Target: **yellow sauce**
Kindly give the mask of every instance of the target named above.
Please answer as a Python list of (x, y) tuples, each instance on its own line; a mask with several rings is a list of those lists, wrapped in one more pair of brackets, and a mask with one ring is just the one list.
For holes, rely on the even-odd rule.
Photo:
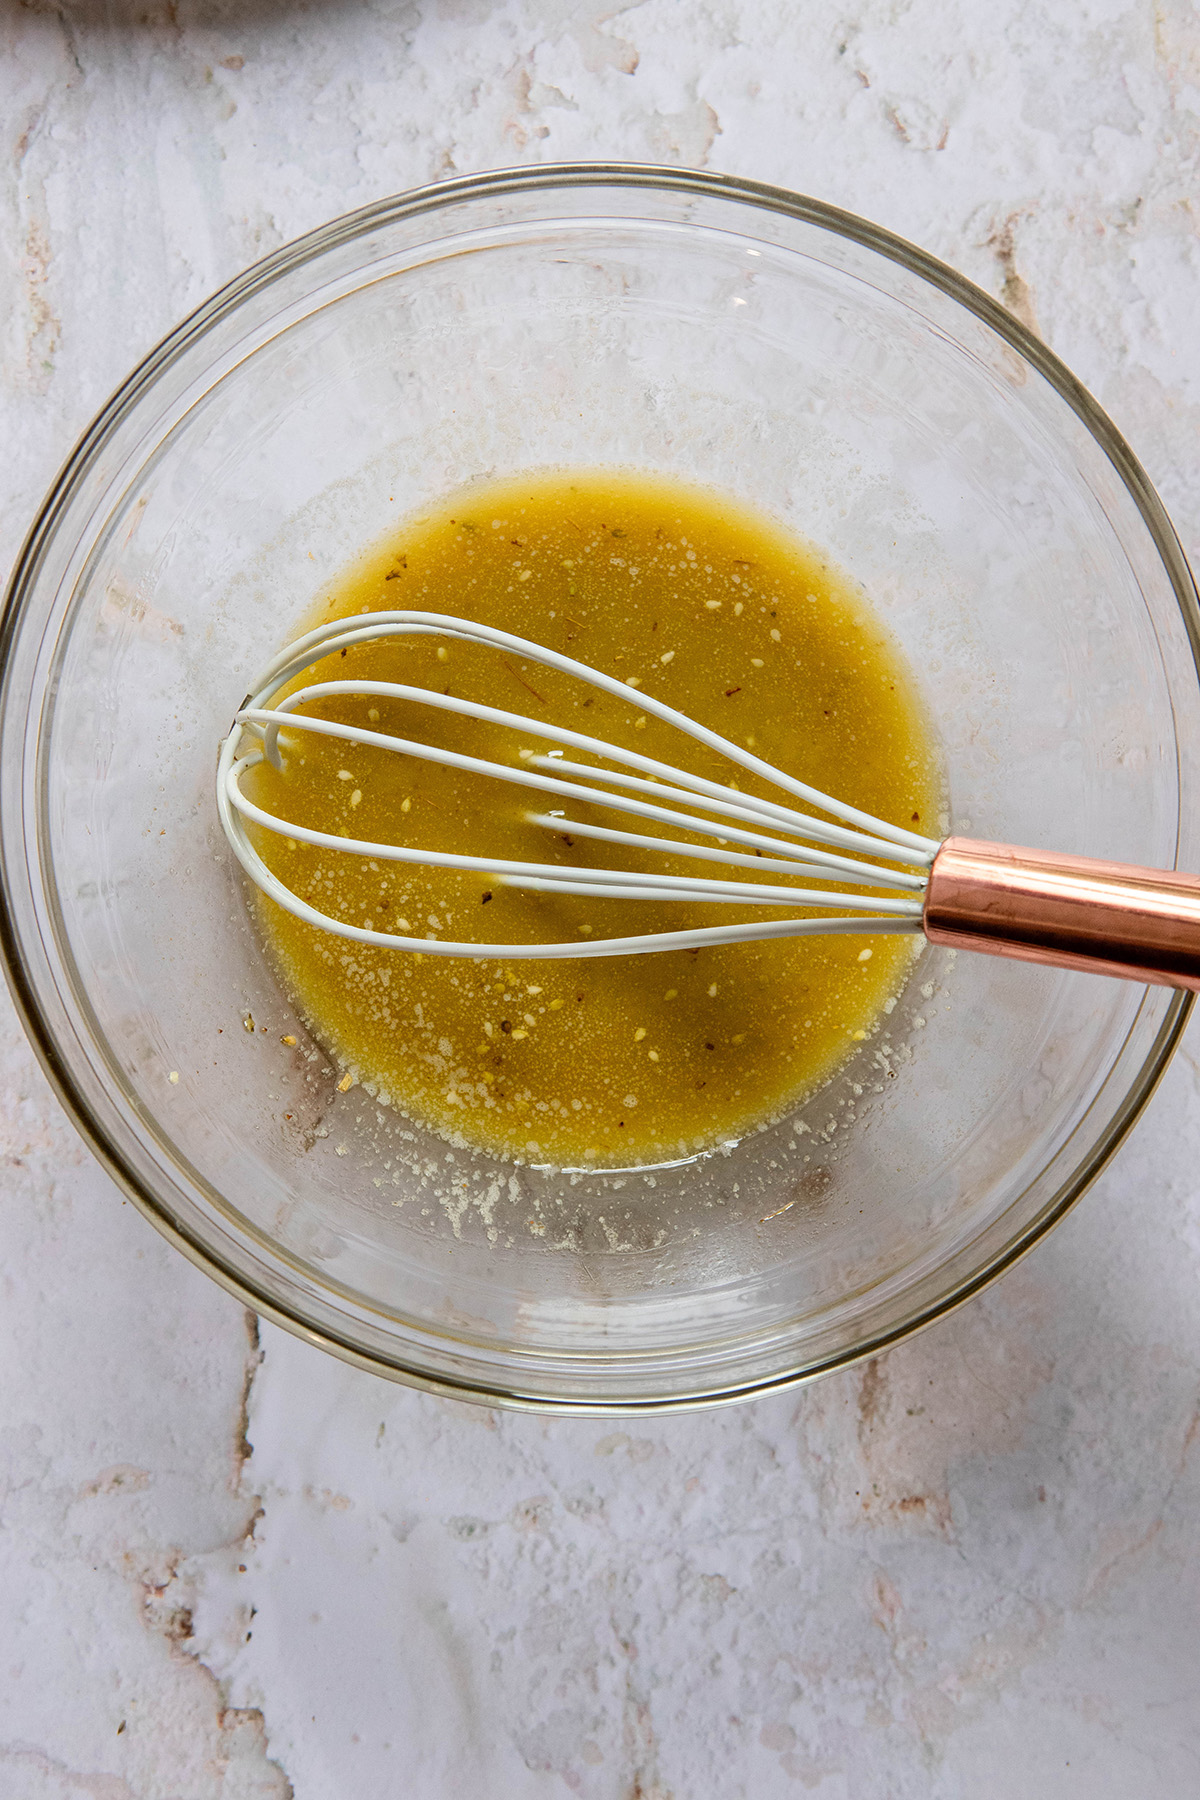
[[(720, 495), (636, 472), (543, 472), (461, 492), (439, 510), (408, 522), (334, 587), (308, 624), (370, 610), (407, 608), (456, 614), (499, 627), (634, 683), (619, 699), (515, 656), (425, 637), (364, 647), (317, 665), (301, 679), (388, 679), (448, 692), (575, 729), (787, 803), (783, 796), (641, 711), (638, 692), (653, 695), (824, 791), (928, 836), (936, 832), (941, 786), (933, 737), (912, 675), (891, 637), (847, 578), (773, 522)], [(860, 935), (785, 940), (608, 960), (471, 961), (361, 946), (307, 925), (259, 895), (259, 921), (285, 984), (317, 1035), (349, 1075), (435, 1132), (520, 1161), (609, 1168), (681, 1157), (732, 1139), (776, 1117), (828, 1080), (873, 1027), (911, 968), (913, 938)], [(285, 771), (256, 770), (252, 795), (281, 818), (347, 836), (511, 859), (703, 873), (696, 861), (638, 854), (526, 823), (524, 813), (566, 805), (570, 816), (637, 830), (637, 821), (410, 758), (295, 732), (285, 739)], [(789, 913), (725, 906), (558, 897), (506, 889), (487, 875), (418, 868), (308, 847), (262, 832), (259, 847), (283, 881), (321, 910), (347, 921), (414, 936), (515, 943), (621, 936)], [(355, 725), (425, 740), (519, 767), (519, 750), (547, 748), (529, 736), (374, 696), (323, 702), (315, 709)]]

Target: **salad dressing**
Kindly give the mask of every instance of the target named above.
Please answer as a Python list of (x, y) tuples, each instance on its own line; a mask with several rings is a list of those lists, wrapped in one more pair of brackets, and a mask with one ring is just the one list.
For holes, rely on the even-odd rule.
[[(775, 522), (722, 495), (635, 471), (543, 472), (471, 488), (397, 529), (326, 594), (307, 625), (370, 610), (406, 608), (463, 615), (537, 642), (619, 677), (627, 686), (620, 699), (513, 655), (427, 636), (370, 644), (318, 663), (301, 681), (359, 677), (429, 687), (563, 724), (754, 792), (785, 797), (642, 711), (638, 695), (652, 694), (786, 771), (871, 813), (927, 834), (936, 829), (942, 787), (933, 736), (913, 677), (891, 635), (850, 580)], [(473, 961), (361, 946), (305, 924), (256, 891), (253, 897), (264, 937), (288, 990), (345, 1075), (441, 1135), (517, 1161), (617, 1168), (684, 1157), (738, 1137), (782, 1114), (826, 1081), (872, 1030), (906, 980), (918, 940), (900, 936), (813, 937), (589, 961)], [(285, 732), (285, 770), (255, 770), (250, 792), (280, 817), (333, 833), (479, 855), (479, 873), (420, 868), (323, 850), (263, 832), (259, 848), (284, 881), (321, 910), (360, 925), (433, 939), (569, 942), (735, 921), (738, 907), (579, 898), (508, 890), (485, 873), (488, 857), (695, 872), (696, 863), (631, 851), (529, 824), (524, 814), (556, 803), (504, 783), (373, 748)], [(328, 716), (509, 763), (545, 745), (515, 732), (382, 697), (321, 702)], [(594, 805), (579, 816), (621, 827), (621, 816)]]

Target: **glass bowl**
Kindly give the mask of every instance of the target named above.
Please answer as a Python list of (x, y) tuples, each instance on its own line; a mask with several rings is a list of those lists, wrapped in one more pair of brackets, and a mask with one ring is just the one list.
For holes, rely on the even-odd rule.
[(61, 1099), (121, 1187), (181, 1249), (257, 1311), (362, 1366), (430, 1389), (494, 1403), (609, 1412), (709, 1404), (766, 1391), (873, 1353), (962, 1301), (1028, 1248), (1076, 1199), (1126, 1133), (1162, 1071), (1190, 1004), (1179, 993), (926, 948), (903, 1001), (829, 1087), (780, 1124), (686, 1165), (569, 1176), (457, 1152), (338, 1080), (271, 976), (214, 813), (214, 754), (247, 685), (333, 576), (398, 519), (463, 483), (543, 465), (620, 465), (667, 471), (745, 497), (824, 547), (866, 590), (912, 658), (942, 733), (955, 831), (1165, 867), (1198, 867), (1196, 593), (1163, 509), (1110, 421), (1042, 344), (963, 278), (885, 232), (820, 203), (730, 179), (649, 167), (575, 165), (495, 174), (432, 187), (338, 219), (252, 268), (196, 312), (128, 379), (73, 452), (20, 557), (4, 613), (0, 778), (4, 950), (17, 1003)]

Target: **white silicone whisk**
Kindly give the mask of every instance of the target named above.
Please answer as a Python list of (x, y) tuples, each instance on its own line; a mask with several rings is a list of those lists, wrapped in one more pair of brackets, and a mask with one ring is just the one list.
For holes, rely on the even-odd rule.
[[(461, 618), (401, 610), (363, 614), (320, 626), (280, 651), (247, 696), (219, 753), (216, 800), (225, 833), (246, 874), (273, 900), (303, 920), (358, 943), (428, 954), (508, 960), (621, 956), (811, 934), (923, 932), (934, 943), (1200, 989), (1200, 881), (1196, 877), (958, 838), (934, 840), (874, 817), (787, 774), (638, 689), (637, 708), (675, 728), (806, 808), (753, 796), (570, 729), (420, 687), (351, 678), (310, 683), (280, 699), (283, 689), (316, 662), (356, 646), (421, 634), (488, 646), (555, 669), (628, 701), (631, 685), (535, 643)], [(629, 848), (694, 860), (694, 876), (515, 861), (354, 838), (306, 827), (263, 810), (242, 791), (242, 777), (263, 760), (282, 768), (280, 731), (313, 733), (494, 777), (561, 804), (525, 816), (553, 832)], [(352, 924), (320, 912), (280, 880), (259, 855), (248, 832), (249, 824), (337, 853), (481, 873), (497, 885), (556, 894), (824, 911), (814, 918), (772, 919), (585, 941), (504, 944), (408, 936)], [(514, 763), (498, 763), (329, 718), (312, 709), (325, 699), (350, 696), (411, 701), (513, 730), (551, 748), (541, 752), (522, 747)], [(595, 805), (686, 838), (589, 822), (585, 810)], [(776, 882), (730, 878), (748, 869), (781, 878)]]

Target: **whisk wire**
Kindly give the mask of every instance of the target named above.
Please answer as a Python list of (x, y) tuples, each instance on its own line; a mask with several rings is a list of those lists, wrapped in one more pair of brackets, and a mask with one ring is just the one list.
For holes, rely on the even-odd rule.
[[(526, 786), (571, 799), (579, 799), (658, 822), (795, 857), (798, 862), (826, 864), (826, 859), (813, 851), (802, 852), (773, 838), (725, 822), (719, 824), (665, 807), (543, 774), (525, 765), (515, 767), (329, 719), (273, 709), (249, 707), (238, 713), (239, 722), (268, 728), (285, 726), (359, 745), (379, 747), (471, 773), (482, 774), (510, 784)], [(758, 817), (735, 805), (718, 801), (706, 801), (687, 792), (643, 783), (651, 791), (730, 817)], [(855, 833), (841, 832), (839, 838), (852, 838), (867, 854), (897, 855), (893, 846)], [(584, 772), (602, 779), (608, 771), (588, 769)], [(858, 864), (852, 877), (858, 880), (858, 869), (871, 869), (872, 865)], [(234, 805), (242, 809), (237, 795), (231, 795)], [(793, 830), (807, 829), (797, 823)]]
[[(280, 690), (318, 660), (381, 638), (431, 634), (501, 649), (572, 675), (629, 703), (631, 685), (512, 635), (441, 614), (374, 613), (318, 627), (277, 655), (238, 713), (218, 759), (218, 804), (222, 825), (243, 868), (264, 892), (298, 917), (357, 942), (436, 954), (523, 959), (635, 954), (819, 933), (919, 931), (922, 895), (937, 843), (848, 806), (796, 780), (648, 695), (634, 690), (638, 707), (843, 823), (834, 824), (564, 727), (433, 691), (390, 682), (343, 680), (313, 683), (277, 700)], [(905, 890), (897, 897), (678, 875), (521, 862), (355, 839), (286, 821), (256, 805), (241, 790), (242, 777), (262, 760), (281, 767), (280, 731), (301, 731), (420, 758), (717, 839), (718, 847), (567, 821), (559, 814), (527, 813), (526, 820), (545, 828), (646, 851), (833, 881)], [(248, 822), (314, 847), (383, 860), (483, 873), (503, 885), (553, 896), (816, 908), (845, 907), (852, 915), (745, 923), (583, 942), (506, 945), (414, 938), (347, 923), (318, 911), (273, 873), (246, 834)], [(626, 766), (616, 770), (522, 750), (520, 766), (507, 765), (297, 710), (324, 699), (350, 696), (409, 701), (495, 724)], [(911, 865), (905, 870), (886, 868), (814, 844)], [(762, 826), (810, 841), (794, 845), (763, 834)], [(695, 809), (680, 813), (662, 800)], [(755, 854), (729, 850), (734, 841)]]
[[(259, 694), (275, 693), (305, 668), (345, 649), (391, 636), (436, 635), (500, 649), (557, 670), (628, 702), (632, 684), (542, 646), (489, 626), (446, 615), (416, 611), (380, 611), (318, 626), (278, 654), (260, 680)], [(930, 863), (939, 846), (939, 842), (878, 819), (793, 777), (636, 687), (638, 706), (761, 778), (845, 822), (922, 853)]]
[(823, 851), (812, 851), (802, 846), (783, 846), (790, 860), (732, 851), (727, 848), (689, 843), (677, 839), (652, 837), (571, 819), (560, 813), (525, 814), (526, 821), (569, 836), (579, 836), (645, 850), (755, 869), (759, 872), (802, 872), (811, 880), (851, 879), (859, 885), (896, 887), (923, 894), (927, 878), (918, 874), (858, 862)]
[[(523, 752), (528, 769), (570, 773), (697, 804), (696, 795), (708, 802), (707, 810), (752, 822), (765, 823), (848, 849), (927, 866), (931, 856), (881, 836), (852, 831), (678, 769), (641, 754), (550, 723), (431, 690), (378, 681), (341, 680), (308, 685), (276, 704), (276, 714), (294, 713), (305, 704), (332, 697), (370, 697), (413, 702), (554, 741), (641, 769), (649, 779), (611, 770)], [(238, 716), (245, 722), (265, 723), (264, 754), (274, 766), (279, 767), (278, 732), (288, 721), (280, 716), (267, 721), (265, 709), (245, 707)], [(344, 728), (347, 742), (371, 741), (358, 727)], [(440, 760), (442, 753), (424, 745), (427, 757)], [(404, 740), (394, 739), (391, 747), (399, 747)]]

